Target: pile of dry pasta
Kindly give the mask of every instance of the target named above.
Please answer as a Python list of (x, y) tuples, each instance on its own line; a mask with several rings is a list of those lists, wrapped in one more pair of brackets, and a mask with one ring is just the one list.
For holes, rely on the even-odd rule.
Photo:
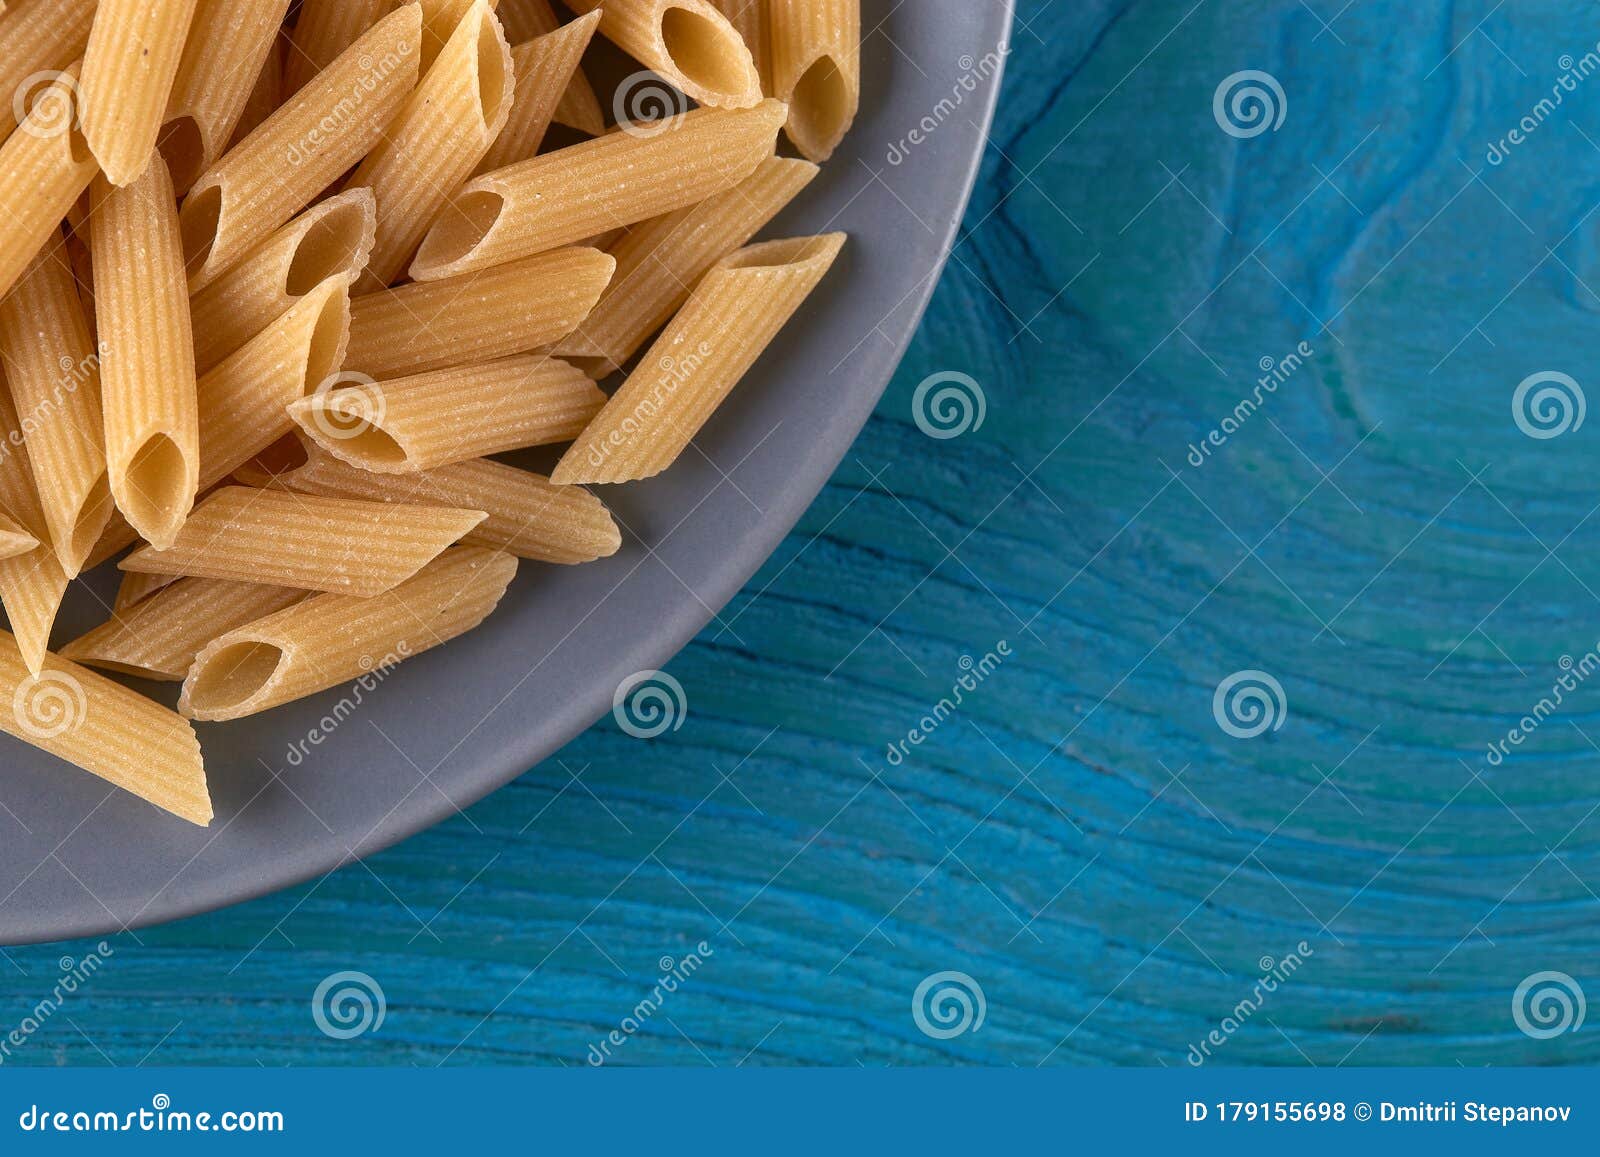
[[(0, 728), (196, 824), (213, 816), (193, 720), (237, 719), (351, 680), (476, 628), (500, 601), (522, 558), (572, 565), (615, 553), (622, 539), (605, 505), (579, 484), (641, 480), (668, 468), (829, 270), (845, 239), (838, 234), (749, 243), (810, 181), (854, 120), (859, 94), (860, 0), (568, 0), (569, 23), (542, 0), (6, 0), (1, 9), (0, 121), (0, 592), (11, 633), (0, 632)], [(124, 576), (109, 621), (51, 653), (51, 629), (68, 583), (81, 572), (117, 557)], [(583, 68), (596, 34), (638, 63), (607, 103)], [(183, 683), (177, 713), (88, 668)], [(570, 443), (549, 478), (493, 459), (510, 450)], [(629, 116), (643, 85), (671, 114), (648, 121)], [(574, 144), (544, 148), (553, 124)], [(780, 131), (805, 160), (779, 156)], [(610, 397), (596, 383), (627, 370)]]

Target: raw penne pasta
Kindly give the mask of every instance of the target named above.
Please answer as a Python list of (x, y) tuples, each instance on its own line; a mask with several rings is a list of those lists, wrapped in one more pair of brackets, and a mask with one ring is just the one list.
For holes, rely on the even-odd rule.
[(98, 177), (91, 221), (91, 251), (94, 263), (107, 474), (117, 507), (145, 539), (160, 546), (172, 541), (194, 501), (199, 467), (198, 430), (192, 333), (174, 194), (163, 158), (155, 153), (139, 181), (120, 189)]
[(485, 519), (484, 512), (432, 506), (387, 504), (227, 486), (214, 492), (197, 506), (170, 548), (139, 547), (119, 564), (122, 569), (259, 583), (371, 597), (404, 581)]
[(344, 369), (380, 378), (401, 376), (535, 350), (568, 335), (592, 309), (615, 270), (615, 259), (594, 249), (568, 248), (445, 281), (407, 285), (357, 297), (353, 300), (350, 344)]
[[(554, 113), (555, 122), (591, 136), (600, 136), (606, 131), (604, 115), (592, 85), (580, 64), (571, 77)], [(548, 0), (502, 0), (497, 10), (509, 41), (515, 46), (555, 32), (561, 25)]]
[(343, 276), (352, 285), (365, 264), (375, 236), (376, 209), (371, 189), (353, 189), (313, 205), (260, 243), (235, 266), (190, 299), (197, 371), (204, 373), (334, 276)]
[(304, 590), (198, 578), (180, 578), (126, 608), (119, 608), (111, 619), (62, 647), (59, 656), (77, 663), (159, 681), (182, 681), (199, 651), (216, 637), (297, 603), (306, 597)]
[(376, 669), (384, 672), (404, 659), (444, 643), (476, 627), (497, 605), (518, 568), (514, 556), (474, 546), (453, 549), (389, 593), (365, 600), (333, 594), (315, 596), (213, 640), (197, 656), (183, 684), (178, 710), (190, 718), (208, 720), (232, 719), (256, 713), (357, 678)]
[(112, 510), (102, 432), (99, 354), (91, 339), (66, 255), (53, 247), (35, 260), (8, 296), (0, 300), (0, 352), (5, 358), (12, 399), (21, 419), (49, 541), (66, 573), (74, 578), (106, 526)]
[(484, 364), (450, 369), (376, 383), (347, 384), (292, 403), (288, 411), (304, 432), (330, 453), (351, 464), (377, 473), (411, 473), (511, 450), (568, 441), (577, 436), (605, 404), (606, 398), (585, 373), (561, 360), (544, 356), (524, 355)]
[(618, 132), (484, 174), (467, 183), (428, 231), (410, 271), (419, 281), (435, 280), (493, 266), (568, 244), (608, 229), (641, 221), (700, 201), (741, 182), (773, 151), (776, 135), (788, 113), (779, 101), (767, 101), (749, 110), (695, 110), (645, 136)]
[(790, 106), (786, 132), (800, 153), (818, 163), (830, 157), (855, 120), (860, 98), (860, 51), (861, 29), (860, 0), (767, 0), (772, 63), (771, 70), (773, 93)]
[(506, 121), (493, 144), (474, 171), (479, 174), (532, 158), (537, 154), (598, 24), (598, 14), (592, 13), (549, 33), (510, 49), (516, 92)]
[(64, 243), (66, 259), (72, 272), (75, 288), (91, 342), (95, 344), (97, 331), (94, 313), (92, 259), (86, 242), (87, 228), (81, 232), (71, 231), (66, 234)]
[(213, 817), (198, 740), (191, 723), (174, 712), (86, 668), (49, 655), (42, 670), (31, 669), (25, 661), (17, 639), (0, 630), (0, 699), (11, 704), (10, 710), (0, 709), (0, 730), (91, 773), (189, 822), (206, 827)]
[(372, 27), (267, 120), (202, 175), (185, 201), (181, 218), (192, 292), (202, 289), (284, 223), (372, 149), (416, 85), (420, 11), (415, 3), (405, 5)]
[(581, 15), (597, 9), (602, 10), (601, 34), (702, 105), (723, 108), (748, 108), (762, 100), (761, 81), (750, 50), (739, 32), (709, 0), (604, 0), (568, 0), (568, 6)]
[(244, 139), (269, 117), (284, 100), (284, 86), (285, 58), (289, 41), (287, 35), (280, 31), (271, 44), (233, 132), (226, 146), (230, 149)]
[[(417, 0), (422, 9), (423, 29), (421, 43), (421, 67), (424, 73), (431, 68), (451, 38), (468, 15), (477, 0)], [(494, 10), (499, 0), (484, 0), (490, 10)]]
[(197, 0), (99, 0), (85, 53), (80, 90), (80, 116), (84, 136), (111, 185), (129, 186), (143, 174), (156, 148), (165, 110), (175, 81)]
[(41, 546), (41, 541), (9, 516), (0, 511), (0, 560), (12, 558), (28, 554)]
[(641, 363), (556, 466), (551, 479), (559, 484), (624, 482), (650, 477), (669, 467), (827, 273), (845, 242), (843, 233), (750, 245), (719, 262), (705, 277)]
[(620, 368), (679, 309), (706, 270), (729, 253), (746, 244), (816, 176), (818, 167), (806, 161), (773, 157), (762, 162), (751, 176), (730, 190), (696, 205), (636, 226), (611, 249), (619, 268), (594, 310), (572, 334), (556, 345), (557, 354), (600, 359), (604, 374)]
[(524, 558), (559, 564), (579, 564), (615, 554), (622, 544), (616, 523), (601, 500), (581, 487), (553, 485), (547, 477), (490, 460), (467, 461), (409, 475), (380, 475), (343, 463), (312, 442), (298, 447), (304, 461), (276, 470), (240, 470), (239, 477), (250, 484), (282, 488), (301, 493), (402, 503), (430, 502), (485, 511), (488, 517), (461, 540), (466, 544), (494, 547)]
[(158, 147), (167, 161), (177, 194), (184, 195), (197, 177), (226, 150), (276, 40), (290, 0), (199, 0), (160, 130)]
[[(69, 580), (50, 544), (25, 440), (9, 438), (0, 457), (0, 508), (40, 545), (23, 554), (0, 558), (0, 597), (28, 670), (36, 674), (42, 669), (50, 632)], [(14, 432), (21, 428), (8, 388), (0, 389), (0, 428)]]
[(182, 581), (178, 576), (143, 574), (124, 571), (113, 604), (113, 612), (120, 612), (140, 602), (174, 582)]
[(473, 0), (407, 103), (350, 180), (349, 187), (369, 187), (378, 205), (376, 239), (357, 291), (366, 292), (388, 287), (409, 261), (428, 226), (452, 191), (472, 173), (507, 123), (515, 92), (511, 53), (487, 0)]
[(0, 14), (0, 140), (17, 126), (16, 109), (26, 112), (37, 92), (28, 90), (29, 83), (49, 82), (51, 73), (63, 70), (82, 56), (93, 20), (97, 0), (18, 0)]
[(739, 32), (751, 54), (762, 83), (763, 91), (766, 95), (772, 95), (771, 53), (768, 32), (767, 6), (773, 0), (710, 0), (728, 19)]
[(347, 282), (336, 274), (294, 305), (291, 309), (201, 378), (197, 387), (199, 419), (200, 490), (214, 485), (294, 428), (287, 406), (325, 383), (335, 383), (348, 339), (350, 308)]
[(303, 0), (286, 55), (283, 82), (283, 94), (286, 98), (296, 93), (315, 76), (329, 65), (394, 7), (393, 0)]
[(0, 146), (0, 202), (7, 210), (0, 214), (0, 295), (7, 293), (43, 246), (58, 234), (61, 222), (96, 175), (99, 167), (76, 125), (75, 105), (77, 82), (74, 66), (38, 91), (23, 122)]

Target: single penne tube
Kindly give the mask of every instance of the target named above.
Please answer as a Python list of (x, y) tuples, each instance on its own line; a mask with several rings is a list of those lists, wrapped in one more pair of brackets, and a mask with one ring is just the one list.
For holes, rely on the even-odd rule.
[(377, 474), (342, 462), (312, 442), (300, 446), (301, 462), (272, 470), (240, 470), (241, 481), (303, 493), (401, 503), (430, 502), (487, 512), (487, 518), (462, 539), (464, 544), (494, 547), (527, 559), (567, 565), (584, 563), (616, 554), (622, 539), (614, 519), (600, 499), (581, 487), (555, 485), (545, 476), (487, 459), (462, 462), (410, 475)]
[(774, 157), (764, 160), (744, 182), (699, 204), (636, 226), (611, 248), (619, 268), (594, 310), (569, 337), (556, 344), (557, 354), (600, 359), (607, 374), (621, 367), (680, 308), (699, 279), (717, 261), (747, 243), (817, 176), (818, 167), (806, 161)]
[(283, 102), (285, 95), (284, 86), (285, 58), (289, 42), (287, 34), (281, 31), (271, 44), (224, 151), (235, 146), (264, 122)]
[(93, 344), (65, 253), (53, 247), (35, 260), (8, 296), (0, 300), (0, 353), (5, 359), (12, 400), (20, 416), (50, 543), (67, 575), (75, 578), (108, 522), (113, 506), (108, 486), (101, 417), (100, 354)]
[(581, 15), (597, 9), (603, 11), (600, 33), (646, 67), (665, 78), (701, 105), (723, 108), (748, 108), (762, 100), (761, 80), (750, 50), (739, 32), (709, 0), (604, 0), (568, 0), (568, 6)]
[(786, 135), (806, 158), (820, 163), (830, 157), (853, 123), (859, 107), (861, 25), (860, 0), (767, 0), (771, 54), (772, 91), (790, 107)]
[(35, 93), (30, 110), (19, 127), (0, 146), (0, 202), (7, 210), (0, 214), (0, 296), (9, 291), (41, 248), (59, 234), (60, 223), (96, 175), (99, 167), (76, 124), (77, 81), (74, 69), (68, 69)]
[(535, 157), (597, 27), (599, 16), (593, 12), (547, 34), (511, 48), (512, 71), (515, 77), (515, 96), (506, 121), (491, 146), (474, 171), (480, 174)]
[(409, 261), (428, 226), (455, 188), (471, 174), (507, 123), (515, 90), (511, 53), (487, 0), (472, 0), (449, 39), (383, 137), (362, 162), (347, 187), (370, 187), (378, 207), (375, 243), (357, 292), (368, 292), (389, 286)]
[(772, 0), (710, 0), (738, 31), (750, 51), (766, 95), (772, 95), (771, 57), (768, 30), (767, 6)]
[(0, 560), (12, 558), (28, 554), (43, 545), (40, 540), (4, 512), (0, 512)]
[(315, 596), (216, 638), (199, 652), (184, 681), (178, 710), (192, 719), (223, 720), (247, 716), (379, 671), (385, 673), (400, 661), (447, 642), (479, 625), (497, 605), (517, 570), (516, 559), (508, 554), (474, 547), (453, 549), (392, 591), (366, 600), (331, 593)]
[(769, 101), (747, 110), (700, 109), (655, 125), (647, 135), (620, 131), (487, 173), (467, 183), (429, 229), (410, 272), (419, 281), (436, 280), (508, 262), (693, 204), (740, 183), (773, 151), (776, 134), (788, 114), (781, 102)]
[(190, 822), (206, 827), (213, 817), (199, 744), (191, 723), (169, 709), (86, 668), (50, 655), (41, 669), (31, 669), (25, 661), (17, 638), (0, 630), (0, 700), (11, 705), (0, 709), (0, 730), (49, 753)]
[(171, 547), (160, 551), (148, 545), (137, 549), (119, 564), (123, 570), (185, 575), (335, 592), (365, 597), (380, 594), (404, 581), (485, 519), (484, 512), (432, 506), (390, 504), (303, 495), (229, 485), (214, 492), (198, 504)]
[(378, 378), (396, 377), (535, 350), (568, 335), (593, 308), (616, 268), (613, 257), (592, 248), (567, 248), (448, 280), (413, 284), (356, 297), (352, 303), (351, 338), (344, 369)]
[[(0, 508), (40, 545), (24, 553), (0, 559), (0, 598), (28, 670), (37, 675), (42, 669), (51, 630), (69, 580), (50, 542), (25, 439), (8, 438), (0, 448)], [(15, 431), (22, 429), (8, 388), (0, 388), (0, 429)], [(0, 387), (7, 385), (0, 376)]]
[(144, 574), (124, 572), (114, 599), (112, 608), (114, 612), (120, 612), (142, 601), (174, 582), (183, 581), (177, 576)]
[(91, 224), (91, 252), (94, 264), (106, 462), (111, 494), (131, 525), (152, 544), (171, 543), (195, 499), (199, 467), (198, 428), (192, 332), (174, 195), (164, 160), (156, 153), (137, 182), (120, 189), (97, 177)]
[(201, 378), (197, 386), (200, 467), (199, 487), (204, 492), (294, 428), (288, 406), (325, 383), (336, 385), (348, 338), (350, 310), (347, 281), (338, 274), (301, 299), (282, 316)]
[[(461, 24), (467, 17), (477, 0), (417, 0), (422, 9), (421, 67), (424, 73), (431, 68)], [(498, 0), (483, 0), (491, 11), (497, 8)]]
[(338, 459), (376, 473), (410, 473), (517, 449), (572, 440), (605, 405), (606, 397), (584, 372), (556, 358), (524, 354), (485, 364), (453, 368), (383, 382), (342, 384), (290, 404), (289, 413), (305, 433)]
[(17, 127), (16, 109), (26, 112), (40, 86), (51, 82), (53, 73), (63, 70), (82, 56), (94, 17), (97, 0), (17, 0), (0, 14), (0, 98), (0, 140)]
[(556, 466), (551, 479), (559, 484), (624, 482), (651, 477), (670, 466), (826, 274), (846, 240), (838, 233), (758, 244), (740, 250), (714, 265), (632, 374)]
[(80, 91), (80, 117), (84, 135), (110, 183), (119, 187), (130, 185), (143, 174), (154, 151), (198, 0), (99, 0), (85, 53)]
[(181, 219), (192, 292), (204, 288), (289, 219), (371, 150), (416, 85), (421, 12), (414, 2), (399, 9), (373, 26), (246, 138), (227, 152), (199, 178), (184, 202)]
[(118, 609), (111, 619), (62, 647), (59, 656), (81, 664), (159, 681), (182, 681), (201, 648), (219, 636), (299, 602), (307, 596), (303, 590), (198, 578), (178, 578), (128, 607)]
[(225, 151), (244, 112), (262, 68), (274, 46), (291, 0), (199, 0), (158, 136), (158, 147), (167, 161), (177, 194), (185, 194), (196, 178)]
[[(557, 104), (554, 116), (556, 122), (590, 136), (600, 136), (606, 131), (604, 115), (592, 85), (580, 64), (575, 70)], [(515, 45), (523, 44), (556, 31), (561, 25), (548, 0), (501, 0), (497, 10), (509, 41)]]
[(284, 69), (283, 96), (292, 96), (329, 65), (394, 7), (393, 0), (303, 0), (291, 35)]
[(190, 299), (197, 370), (203, 374), (333, 277), (342, 275), (352, 285), (366, 263), (375, 235), (376, 208), (371, 189), (352, 189), (311, 206), (260, 243), (236, 265)]

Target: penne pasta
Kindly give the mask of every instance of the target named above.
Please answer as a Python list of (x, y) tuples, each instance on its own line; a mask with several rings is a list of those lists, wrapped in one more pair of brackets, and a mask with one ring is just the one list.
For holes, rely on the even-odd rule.
[[(417, 0), (422, 9), (421, 69), (425, 73), (431, 68), (461, 24), (467, 17), (477, 0)], [(499, 0), (484, 0), (490, 10), (495, 10)]]
[(287, 51), (282, 84), (284, 98), (292, 96), (329, 65), (394, 7), (394, 0), (302, 0)]
[(28, 554), (42, 546), (41, 542), (20, 524), (0, 511), (0, 560), (12, 558)]
[(269, 117), (285, 99), (284, 85), (285, 59), (289, 38), (281, 31), (273, 40), (252, 87), (238, 121), (224, 151), (234, 146), (244, 139)]
[(766, 95), (773, 95), (767, 8), (771, 0), (710, 0), (737, 30), (751, 54)]
[(190, 822), (206, 827), (213, 817), (199, 744), (191, 724), (174, 712), (86, 668), (50, 655), (41, 671), (29, 669), (16, 638), (0, 630), (0, 700), (11, 703), (9, 710), (0, 707), (0, 729)]
[(594, 249), (568, 248), (449, 280), (404, 286), (357, 297), (352, 302), (351, 338), (344, 369), (380, 378), (395, 377), (531, 351), (567, 336), (592, 309), (614, 272), (615, 259)]
[(190, 299), (197, 370), (203, 374), (333, 277), (340, 277), (352, 285), (365, 264), (375, 236), (376, 206), (370, 189), (352, 189), (311, 206), (258, 245), (235, 266)]
[(562, 360), (526, 354), (485, 364), (444, 370), (378, 383), (346, 384), (291, 403), (288, 411), (304, 432), (340, 460), (376, 473), (409, 473), (512, 450), (567, 441), (577, 436), (607, 401), (587, 375)]
[(68, 577), (75, 577), (107, 524), (112, 510), (102, 432), (99, 353), (91, 340), (74, 280), (62, 250), (41, 253), (8, 296), (0, 300), (0, 354), (4, 355), (12, 400), (22, 420), (43, 519), (50, 543)]
[[(554, 116), (556, 122), (590, 136), (599, 136), (605, 132), (605, 119), (592, 85), (580, 64), (574, 72), (557, 104)], [(548, 0), (501, 0), (497, 10), (509, 41), (514, 45), (521, 45), (554, 32), (561, 26)]]
[(95, 187), (97, 200), (91, 216), (91, 249), (95, 272), (97, 321), (102, 354), (100, 370), (107, 470), (112, 496), (129, 523), (152, 544), (170, 544), (195, 500), (199, 464), (198, 431), (192, 334), (174, 195), (163, 158), (155, 154), (139, 181), (120, 189), (98, 177)]
[(768, 242), (742, 249), (719, 262), (705, 277), (638, 367), (560, 461), (551, 476), (557, 484), (625, 482), (650, 477), (669, 467), (827, 273), (845, 242), (844, 234)]
[(717, 261), (746, 243), (816, 177), (818, 167), (805, 161), (773, 157), (762, 162), (751, 176), (730, 190), (696, 205), (636, 226), (611, 249), (619, 268), (594, 310), (570, 336), (557, 343), (555, 352), (563, 356), (599, 359), (605, 375), (621, 367), (680, 308), (699, 279)]
[(80, 664), (159, 681), (182, 681), (200, 649), (220, 635), (291, 606), (307, 597), (304, 591), (251, 583), (238, 583), (199, 578), (183, 578), (172, 581), (131, 606), (118, 609), (111, 619), (62, 647), (59, 656)]
[(80, 93), (80, 116), (84, 135), (108, 180), (113, 186), (126, 187), (144, 174), (155, 148), (198, 0), (99, 0), (85, 52)]
[(40, 249), (59, 233), (60, 224), (99, 169), (76, 123), (76, 74), (70, 68), (37, 92), (25, 120), (0, 146), (0, 204), (7, 208), (0, 216), (0, 296), (9, 291)]
[(269, 59), (291, 0), (199, 0), (165, 113), (157, 144), (167, 163), (179, 196), (225, 151), (246, 108), (264, 63)]
[(6, 435), (0, 454), (0, 508), (40, 545), (25, 553), (0, 559), (0, 596), (27, 670), (38, 675), (45, 658), (51, 629), (68, 583), (68, 578), (48, 540), (48, 531), (39, 501), (27, 447), (9, 389), (0, 389), (0, 428)]
[(43, 86), (54, 79), (50, 74), (64, 70), (82, 56), (94, 17), (97, 0), (19, 0), (0, 13), (0, 141), (17, 127), (17, 110), (27, 111)]
[(598, 14), (592, 13), (554, 31), (510, 49), (516, 92), (505, 124), (474, 172), (479, 174), (535, 157), (569, 87), (599, 21)]
[(464, 544), (494, 547), (524, 558), (559, 564), (579, 564), (615, 554), (621, 545), (621, 534), (603, 502), (581, 487), (553, 485), (547, 477), (490, 460), (466, 461), (408, 475), (377, 474), (348, 465), (313, 443), (298, 446), (301, 461), (273, 470), (252, 468), (238, 472), (242, 481), (309, 494), (402, 503), (431, 502), (487, 512), (487, 518), (462, 539)]
[(474, 547), (453, 549), (389, 593), (365, 600), (332, 594), (318, 595), (215, 639), (200, 652), (185, 679), (178, 709), (189, 718), (209, 720), (232, 719), (254, 714), (379, 670), (385, 673), (402, 660), (442, 644), (476, 627), (497, 605), (516, 572), (517, 562), (511, 555)]
[(429, 230), (410, 269), (418, 281), (436, 280), (508, 262), (693, 204), (740, 183), (773, 151), (776, 134), (787, 114), (782, 104), (772, 100), (743, 111), (696, 110), (645, 136), (619, 132), (487, 173), (467, 183)]
[(142, 574), (126, 572), (122, 576), (113, 604), (113, 612), (120, 612), (142, 601), (170, 584), (179, 580), (177, 576)]
[(349, 187), (370, 187), (378, 205), (376, 239), (357, 290), (365, 292), (388, 287), (409, 261), (428, 226), (449, 197), (450, 192), (469, 177), (507, 123), (515, 89), (510, 51), (488, 0), (473, 0), (408, 102), (350, 180)]
[(483, 512), (433, 506), (389, 504), (292, 494), (229, 485), (199, 503), (170, 548), (140, 547), (121, 562), (121, 569), (259, 583), (371, 597), (390, 589), (411, 576), (486, 518)]
[(701, 105), (722, 108), (749, 108), (762, 100), (761, 82), (753, 57), (742, 36), (717, 7), (705, 0), (604, 0), (568, 0), (568, 6), (580, 15), (599, 9), (602, 13), (600, 33), (646, 67), (665, 78)]
[(318, 195), (375, 145), (416, 84), (420, 11), (415, 3), (405, 5), (371, 28), (267, 120), (202, 175), (184, 202), (181, 218), (192, 292), (204, 288)]
[(771, 70), (773, 93), (790, 106), (786, 133), (803, 156), (818, 163), (830, 157), (853, 123), (859, 106), (861, 21), (860, 0), (767, 0), (772, 63)]

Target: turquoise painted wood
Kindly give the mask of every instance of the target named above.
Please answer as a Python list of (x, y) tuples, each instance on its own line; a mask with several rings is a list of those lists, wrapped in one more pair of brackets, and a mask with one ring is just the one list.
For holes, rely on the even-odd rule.
[[(689, 703), (681, 729), (641, 741), (607, 720), (521, 780), (437, 829), (313, 884), (202, 918), (116, 938), (95, 976), (2, 1057), (24, 1064), (582, 1064), (616, 1030), (615, 1064), (918, 1064), (1538, 1064), (1600, 1061), (1594, 1028), (1554, 1033), (1596, 974), (1600, 695), (1588, 680), (1600, 630), (1595, 424), (1574, 408), (1600, 363), (1600, 87), (1575, 5), (1266, 0), (1025, 1), (998, 125), (964, 233), (920, 338), (865, 433), (813, 510), (758, 577), (670, 667)], [(382, 1025), (346, 1041), (320, 1031), (311, 1004), (319, 981), (344, 969), (374, 977), (387, 1001)], [(0, 964), (5, 1023), (20, 1022), (93, 944), (13, 949)], [(986, 401), (983, 423), (954, 438), (930, 438), (915, 421), (919, 383), (949, 372), (971, 375)], [(912, 1009), (924, 978), (954, 970), (983, 991), (983, 1021), (954, 1036), (925, 1033)], [(1246, 69), (1267, 97), (1266, 124), (1223, 81)], [(958, 1006), (923, 1002), (931, 1029)], [(1551, 999), (1513, 1000), (1527, 977)]]

